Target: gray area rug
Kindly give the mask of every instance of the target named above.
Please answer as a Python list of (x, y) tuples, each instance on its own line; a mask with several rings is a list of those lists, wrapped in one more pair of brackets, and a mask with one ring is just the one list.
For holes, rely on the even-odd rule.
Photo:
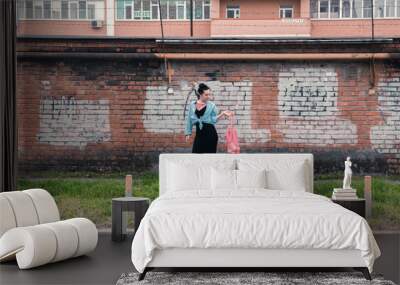
[(372, 274), (373, 280), (371, 281), (366, 280), (361, 273), (357, 272), (267, 272), (148, 272), (144, 280), (138, 281), (139, 273), (132, 273), (122, 274), (115, 285), (137, 285), (155, 284), (159, 285), (168, 284), (174, 285), (195, 284), (232, 285), (260, 284), (287, 285), (308, 284), (341, 285), (359, 284), (378, 285), (396, 285), (392, 281), (384, 280), (382, 276)]

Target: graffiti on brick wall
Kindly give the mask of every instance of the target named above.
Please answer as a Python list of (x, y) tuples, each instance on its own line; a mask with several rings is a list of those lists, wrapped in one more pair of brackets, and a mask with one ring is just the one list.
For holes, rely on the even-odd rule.
[[(145, 129), (149, 132), (160, 133), (183, 133), (185, 124), (183, 116), (183, 110), (187, 94), (190, 90), (190, 85), (183, 83), (178, 91), (176, 88), (174, 94), (167, 94), (168, 86), (148, 86), (146, 89), (146, 98), (142, 118)], [(214, 97), (214, 101), (220, 110), (230, 109), (235, 111), (237, 119), (237, 129), (240, 140), (244, 143), (262, 143), (270, 141), (270, 131), (266, 129), (251, 129), (251, 122), (252, 86), (252, 82), (246, 80), (235, 82), (207, 81), (205, 82), (212, 90)], [(215, 126), (219, 135), (219, 142), (224, 143), (226, 129), (229, 121), (221, 118)], [(196, 98), (193, 93), (191, 100)]]
[(371, 143), (374, 149), (381, 153), (387, 154), (391, 154), (400, 159), (400, 76), (397, 77), (380, 79), (377, 87), (379, 107), (378, 107), (384, 120), (383, 125), (376, 126), (372, 127), (370, 133)]
[(40, 142), (52, 145), (84, 147), (89, 143), (95, 143), (109, 141), (111, 137), (109, 118), (109, 100), (79, 100), (74, 97), (63, 97), (60, 98), (48, 97), (42, 98), (40, 104), (40, 129), (37, 137)]
[(351, 121), (338, 117), (339, 113), (337, 105), (338, 89), (338, 81), (336, 72), (333, 68), (311, 67), (292, 67), (286, 68), (279, 73), (278, 93), (278, 104), (280, 119), (276, 127), (283, 133), (285, 142), (315, 145), (323, 146), (328, 145), (353, 144), (357, 143), (357, 127)]

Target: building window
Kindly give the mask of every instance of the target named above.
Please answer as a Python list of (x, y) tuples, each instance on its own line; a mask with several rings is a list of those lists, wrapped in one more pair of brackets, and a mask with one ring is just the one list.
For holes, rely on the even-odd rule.
[(36, 19), (40, 19), (44, 17), (42, 15), (43, 11), (43, 2), (39, 0), (35, 0), (34, 3), (34, 8), (33, 12), (34, 10), (33, 17)]
[(150, 3), (151, 0), (142, 0), (142, 19), (149, 20), (147, 19), (151, 19), (150, 6), (151, 6)]
[(226, 12), (226, 17), (229, 18), (240, 18), (240, 5), (227, 5)]
[(89, 4), (87, 5), (88, 13), (88, 19), (95, 19), (96, 17), (96, 12), (95, 8), (96, 9), (94, 4)]
[[(193, 0), (193, 19), (201, 20), (210, 18), (210, 0)], [(190, 0), (185, 0), (186, 6), (186, 19), (190, 19)]]
[(342, 18), (349, 18), (350, 16), (351, 7), (350, 6), (350, 0), (343, 0), (342, 3)]
[(53, 0), (52, 3), (52, 8), (51, 6), (52, 10), (51, 17), (53, 19), (60, 19), (61, 15), (61, 1), (59, 0)]
[(210, 0), (204, 0), (203, 3), (203, 18), (205, 19), (209, 19), (210, 17), (210, 12), (211, 14), (210, 9), (211, 11), (210, 6)]
[(176, 8), (177, 10), (176, 14), (177, 12), (177, 19), (185, 19), (185, 3), (187, 2), (183, 1), (177, 1), (176, 6), (177, 4)]
[(331, 0), (330, 3), (330, 18), (339, 18), (340, 14), (340, 6), (339, 1), (341, 0)]
[(398, 17), (400, 17), (400, 0), (397, 0), (397, 4), (396, 2), (397, 5), (397, 9), (396, 12), (397, 10), (396, 15)]
[(373, 15), (372, 14), (371, 0), (363, 0), (363, 17), (365, 18), (369, 18)]
[(87, 17), (87, 12), (86, 1), (79, 1), (79, 19), (86, 19)]
[(169, 5), (168, 1), (164, 0), (160, 0), (161, 2), (160, 1), (161, 9), (161, 17), (164, 19), (168, 19), (168, 5)]
[(328, 18), (329, 14), (329, 1), (327, 0), (320, 0), (319, 3), (319, 17), (322, 18)]
[(385, 13), (385, 0), (376, 0), (375, 3), (375, 7), (374, 16), (378, 18), (383, 18)]
[(23, 1), (19, 0), (17, 3), (17, 20), (22, 19), (26, 17), (25, 14), (25, 1)]
[(33, 17), (33, 0), (27, 0), (25, 4), (26, 9), (26, 13), (25, 15), (26, 19), (32, 19)]
[(310, 0), (311, 9), (310, 7), (311, 14), (311, 18), (318, 18), (318, 0)]
[(78, 19), (78, 3), (76, 2), (70, 2), (70, 19)]
[(140, 0), (134, 0), (134, 19), (136, 19), (140, 20), (142, 17), (142, 1)]
[(395, 4), (395, 0), (386, 0), (385, 6), (386, 6), (385, 12), (386, 10), (385, 17), (395, 17), (395, 12), (396, 12), (395, 8), (396, 2)]
[(81, 20), (94, 19), (96, 16), (96, 9), (104, 9), (98, 7), (103, 7), (103, 3), (101, 1), (93, 0), (23, 0), (17, 0), (17, 13), (18, 19), (44, 19), (48, 20), (53, 19), (83, 19)]
[(177, 17), (177, 12), (176, 14), (177, 10), (176, 3), (175, 1), (170, 1), (168, 4), (168, 19), (176, 19)]
[(159, 19), (159, 13), (158, 0), (151, 0), (151, 18), (154, 19)]
[(203, 19), (203, 3), (205, 3), (201, 0), (194, 0), (194, 19)]
[(125, 3), (123, 0), (116, 0), (116, 18), (119, 19), (124, 19), (125, 17), (125, 5), (124, 7)]
[(352, 18), (361, 18), (362, 16), (362, 9), (363, 11), (362, 3), (363, 5), (362, 0), (352, 0)]
[[(311, 8), (311, 18), (371, 18), (372, 12), (371, 0), (311, 0), (310, 2)], [(400, 18), (400, 0), (372, 0), (374, 3), (374, 18), (393, 18), (395, 17)]]
[[(116, 16), (118, 20), (155, 20), (159, 19), (160, 15), (158, 0), (116, 0)], [(170, 20), (181, 20), (190, 19), (190, 0), (160, 0), (161, 8), (161, 15), (163, 19)], [(193, 0), (193, 18), (197, 20), (208, 19), (210, 18), (210, 0)], [(130, 18), (126, 11), (126, 6), (130, 7), (132, 16)]]
[[(190, 11), (190, 0), (185, 0), (185, 5), (186, 5), (185, 9), (186, 13), (186, 19), (190, 19), (190, 14), (191, 16)], [(193, 2), (193, 6), (194, 8), (194, 4)]]
[(51, 19), (51, 0), (44, 0), (43, 3), (43, 18), (46, 19)]
[(68, 19), (69, 17), (69, 8), (68, 1), (62, 1), (61, 4), (61, 15), (62, 19)]
[(125, 2), (125, 19), (132, 19), (132, 15), (133, 13), (132, 14), (133, 9), (132, 2)]
[(292, 5), (281, 5), (279, 10), (280, 18), (293, 18), (293, 9)]

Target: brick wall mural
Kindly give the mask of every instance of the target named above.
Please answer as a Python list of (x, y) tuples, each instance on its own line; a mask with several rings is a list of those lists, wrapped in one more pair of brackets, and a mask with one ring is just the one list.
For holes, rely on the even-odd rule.
[(41, 99), (40, 106), (40, 128), (37, 137), (39, 142), (52, 145), (78, 147), (83, 148), (89, 143), (98, 143), (110, 141), (111, 136), (109, 120), (109, 104), (108, 100), (78, 100), (73, 97), (66, 97), (62, 96), (60, 100), (52, 97), (45, 97)]
[[(109, 60), (79, 59), (39, 61), (25, 59), (18, 62), (18, 84), (19, 162), (20, 169), (57, 168), (124, 169), (155, 166), (159, 152), (191, 152), (192, 142), (185, 142), (183, 112), (184, 103), (192, 81), (204, 82), (211, 87), (215, 102), (220, 110), (232, 109), (236, 112), (239, 137), (243, 152), (314, 152), (317, 172), (342, 170), (343, 159), (348, 155), (353, 156), (358, 171), (400, 173), (400, 65), (377, 61), (377, 91), (375, 95), (368, 94), (369, 84), (369, 64), (364, 62), (287, 62), (223, 61), (203, 62), (184, 60), (171, 62), (174, 73), (170, 85), (165, 75), (163, 63), (156, 60)], [(219, 135), (219, 152), (225, 152), (225, 132), (228, 121), (222, 119), (216, 124)], [(168, 95), (168, 87), (172, 87), (174, 92)]]
[[(181, 133), (184, 129), (185, 123), (183, 113), (186, 99), (192, 87), (186, 81), (180, 82), (179, 89), (172, 94), (167, 94), (168, 86), (150, 86), (146, 87), (146, 96), (142, 118), (145, 129), (150, 132), (157, 133)], [(270, 138), (270, 132), (266, 129), (252, 129), (251, 124), (252, 81), (222, 82), (217, 80), (215, 81), (202, 81), (210, 87), (214, 96), (213, 100), (220, 110), (220, 111), (228, 109), (234, 111), (236, 115), (236, 120), (235, 122), (241, 142), (246, 143), (266, 143)], [(225, 143), (225, 131), (229, 123), (228, 120), (220, 120), (216, 126), (217, 131), (219, 135), (219, 143)], [(189, 102), (196, 99), (194, 92), (188, 101)], [(193, 133), (195, 133), (195, 127), (193, 127)]]
[(357, 144), (357, 130), (356, 125), (349, 120), (340, 117), (340, 111), (338, 108), (337, 99), (339, 95), (337, 74), (334, 67), (323, 68), (319, 67), (296, 67), (288, 68), (284, 67), (284, 70), (279, 73), (279, 87), (278, 102), (280, 118), (278, 128), (282, 131), (285, 142), (324, 146), (347, 144)]
[(400, 71), (389, 77), (381, 79), (378, 85), (378, 91), (379, 109), (385, 121), (380, 125), (371, 127), (371, 142), (374, 149), (381, 153), (392, 154), (392, 159), (395, 163), (399, 161), (400, 157)]

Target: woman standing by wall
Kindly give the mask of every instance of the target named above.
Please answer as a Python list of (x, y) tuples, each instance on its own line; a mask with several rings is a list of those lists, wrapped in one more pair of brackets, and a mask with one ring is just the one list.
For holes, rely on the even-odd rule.
[(228, 110), (219, 113), (217, 106), (210, 100), (211, 96), (211, 90), (205, 83), (200, 83), (197, 92), (198, 99), (190, 103), (186, 123), (185, 131), (186, 141), (188, 141), (192, 132), (193, 125), (196, 125), (196, 133), (192, 149), (192, 153), (216, 153), (217, 151), (218, 136), (215, 125), (222, 116), (230, 116), (232, 113)]

